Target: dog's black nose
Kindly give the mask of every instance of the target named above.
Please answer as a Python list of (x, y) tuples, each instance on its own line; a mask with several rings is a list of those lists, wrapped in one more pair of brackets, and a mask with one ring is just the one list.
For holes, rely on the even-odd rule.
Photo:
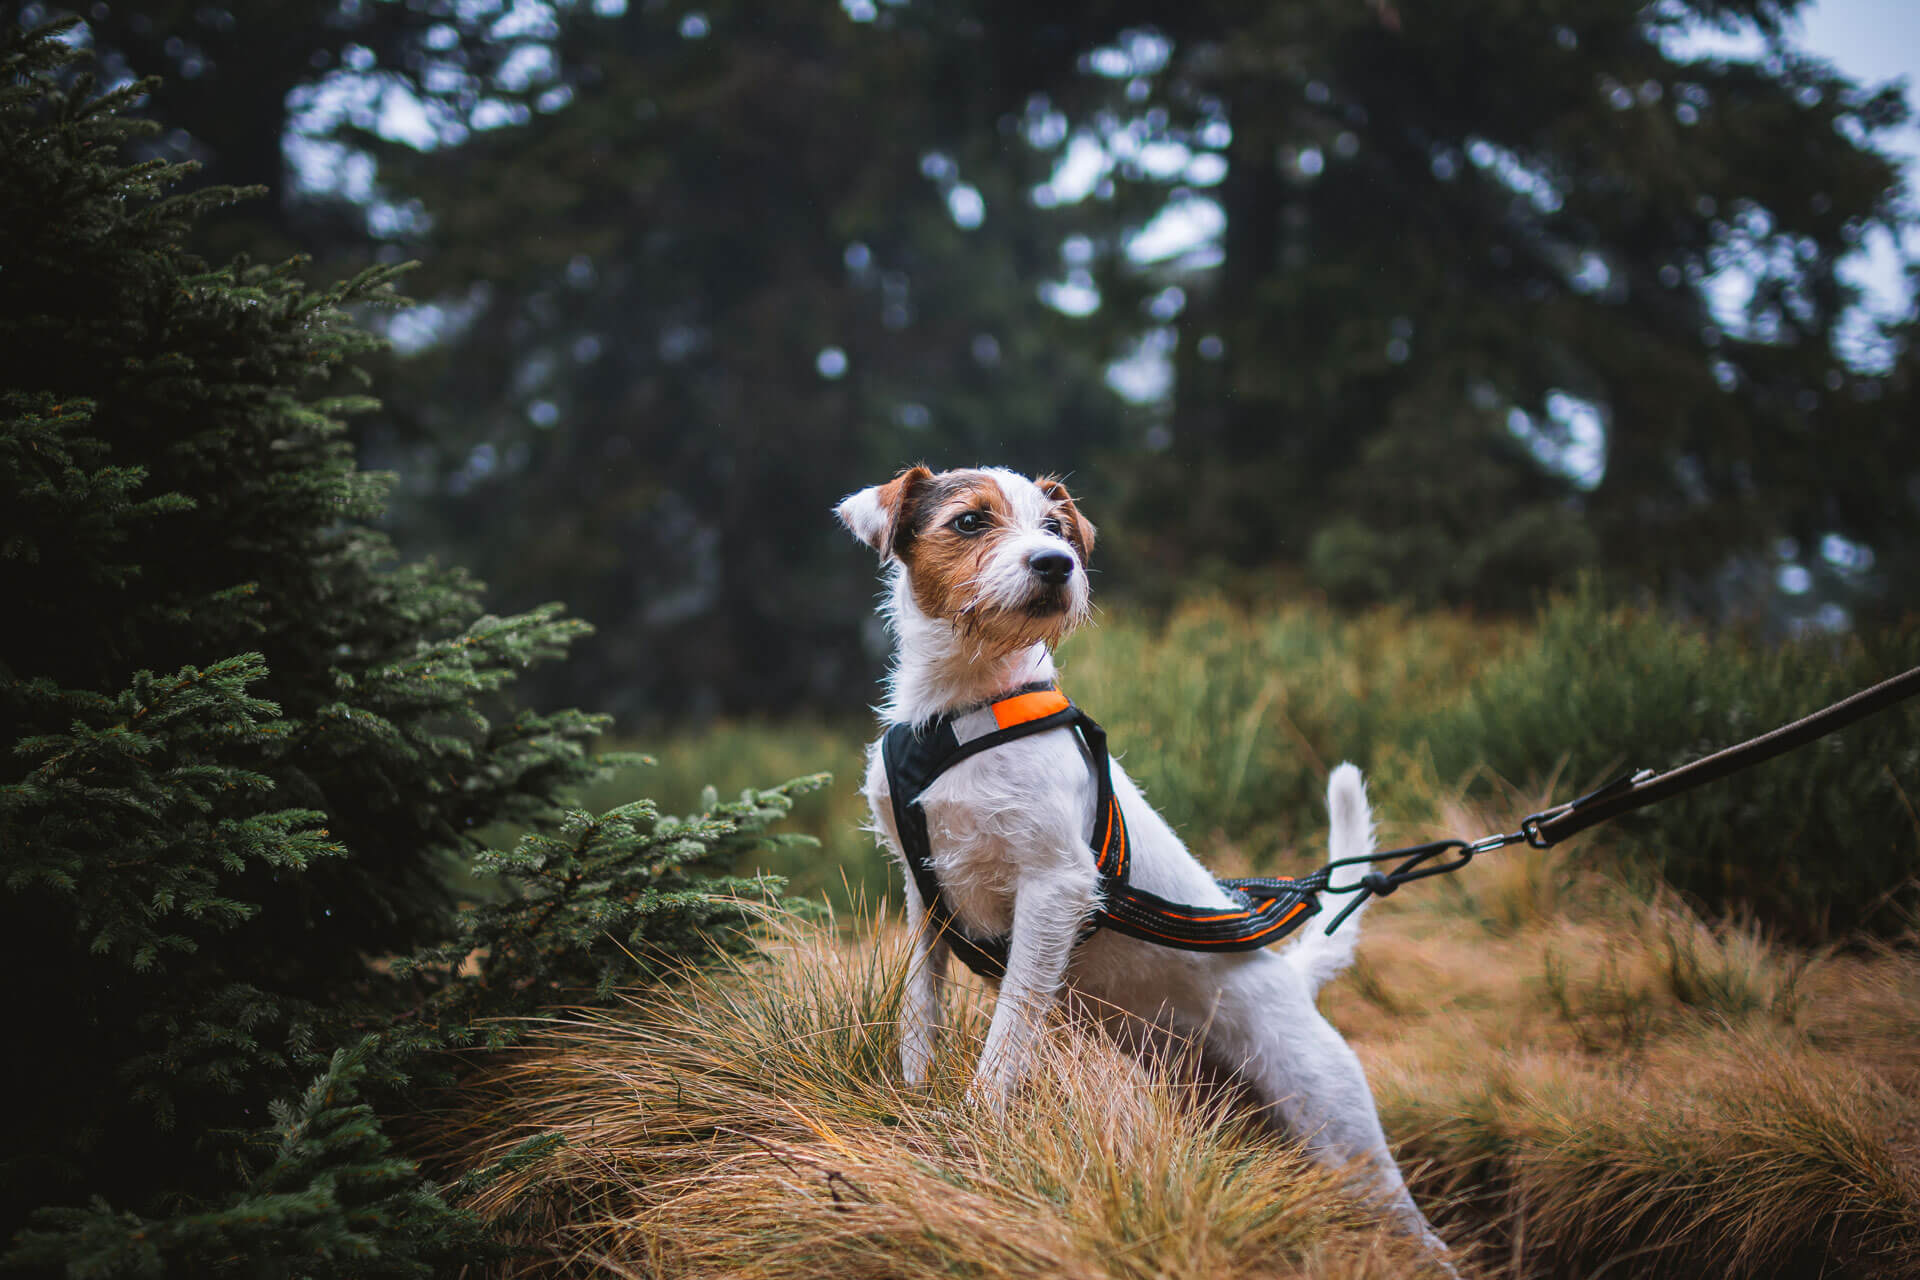
[(1030, 567), (1043, 582), (1049, 585), (1058, 585), (1066, 583), (1073, 573), (1074, 563), (1072, 556), (1062, 551), (1049, 549), (1035, 552), (1029, 558)]

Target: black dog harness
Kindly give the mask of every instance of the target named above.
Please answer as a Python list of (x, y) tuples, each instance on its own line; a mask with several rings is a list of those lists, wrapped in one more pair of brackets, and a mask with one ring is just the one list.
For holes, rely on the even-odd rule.
[(967, 757), (1015, 739), (1057, 729), (1076, 730), (1091, 761), (1097, 792), (1091, 850), (1100, 878), (1100, 898), (1075, 943), (1103, 927), (1156, 944), (1189, 951), (1222, 952), (1258, 949), (1282, 938), (1319, 909), (1318, 893), (1327, 887), (1326, 871), (1300, 879), (1257, 877), (1218, 880), (1236, 906), (1204, 907), (1174, 903), (1129, 884), (1130, 849), (1125, 822), (1113, 792), (1104, 730), (1049, 683), (1025, 687), (973, 711), (937, 718), (921, 725), (893, 725), (883, 739), (883, 754), (898, 837), (932, 927), (972, 971), (993, 979), (1004, 975), (1010, 941), (1008, 937), (976, 938), (959, 928), (942, 894), (934, 866), (926, 816), (919, 798), (940, 775)]

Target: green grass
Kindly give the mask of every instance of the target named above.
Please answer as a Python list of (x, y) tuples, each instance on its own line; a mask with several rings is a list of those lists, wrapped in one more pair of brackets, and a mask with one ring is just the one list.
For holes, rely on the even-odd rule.
[(756, 854), (736, 870), (747, 873), (759, 870), (785, 877), (793, 894), (823, 898), (839, 907), (883, 899), (888, 890), (889, 865), (863, 826), (869, 818), (861, 791), (867, 726), (808, 722), (762, 723), (721, 722), (697, 732), (672, 734), (654, 741), (623, 743), (621, 748), (643, 751), (655, 759), (655, 765), (625, 771), (579, 796), (578, 803), (596, 813), (646, 795), (656, 799), (665, 813), (689, 815), (707, 807), (702, 793), (710, 786), (720, 797), (822, 771), (833, 775), (829, 786), (799, 798), (783, 830), (812, 836), (820, 841), (819, 848)]
[[(1226, 867), (1301, 869), (1325, 854), (1324, 777), (1333, 763), (1353, 759), (1366, 771), (1386, 846), (1492, 830), (1481, 810), (1568, 800), (1626, 765), (1666, 768), (1787, 722), (1920, 661), (1920, 627), (1769, 648), (1734, 633), (1712, 635), (1581, 593), (1552, 602), (1533, 622), (1494, 624), (1456, 614), (1377, 611), (1350, 616), (1301, 603), (1250, 611), (1207, 598), (1182, 606), (1158, 627), (1108, 613), (1061, 648), (1064, 689), (1106, 727), (1117, 758), (1204, 860)], [(1579, 860), (1602, 859), (1640, 884), (1671, 883), (1697, 908), (1810, 943), (1902, 931), (1920, 908), (1920, 705), (1908, 705), (1751, 771), (1645, 810), (1566, 845)], [(821, 839), (819, 851), (770, 858), (762, 868), (787, 876), (797, 891), (845, 904), (887, 892), (889, 868), (861, 827), (867, 816), (858, 792), (870, 723), (723, 724), (635, 746), (661, 761), (582, 797), (594, 809), (651, 793), (672, 813), (698, 810), (705, 786), (726, 794), (826, 769), (834, 785), (802, 802), (790, 827)]]
[(538, 1029), (528, 1047), (469, 1085), (437, 1136), (457, 1165), (488, 1168), (529, 1137), (557, 1132), (566, 1144), (545, 1160), (515, 1169), (486, 1188), (476, 1207), (516, 1227), (527, 1275), (733, 1276), (737, 1280), (859, 1280), (938, 1275), (994, 1280), (1060, 1276), (1195, 1280), (1297, 1274), (1349, 1277), (1436, 1275), (1422, 1251), (1288, 1143), (1244, 1123), (1222, 1104), (1200, 1101), (1188, 1067), (1144, 1068), (1087, 1028), (1063, 1028), (1045, 1041), (1034, 1089), (1004, 1115), (967, 1106), (962, 1092), (985, 1033), (989, 1002), (968, 985), (949, 993), (949, 1031), (930, 1086), (910, 1089), (898, 1083), (896, 1022), (906, 950), (902, 929), (867, 916), (841, 932), (789, 920), (774, 923), (765, 960), (694, 975), (672, 989), (637, 993), (629, 1011), (557, 1016)]
[[(1405, 724), (1403, 741), (1429, 749), (1440, 777), (1474, 776), (1533, 786), (1554, 776), (1564, 800), (1626, 768), (1667, 769), (1757, 736), (1920, 663), (1920, 624), (1854, 637), (1825, 637), (1769, 648), (1733, 631), (1707, 633), (1646, 612), (1609, 606), (1591, 591), (1555, 602), (1504, 657), (1485, 666), (1434, 714)], [(1920, 824), (1914, 816), (1920, 789), (1920, 703), (1907, 703), (1766, 764), (1616, 820), (1614, 845), (1623, 856), (1718, 915), (1747, 914), (1765, 927), (1809, 943), (1841, 938), (1863, 930), (1889, 936), (1905, 929), (1920, 898)]]
[(1450, 614), (1410, 615), (1390, 610), (1347, 616), (1300, 603), (1252, 614), (1216, 600), (1202, 600), (1176, 610), (1162, 629), (1103, 615), (1101, 624), (1072, 638), (1059, 653), (1065, 690), (1107, 728), (1112, 747), (1150, 799), (1190, 842), (1203, 851), (1233, 845), (1253, 864), (1271, 865), (1278, 850), (1324, 846), (1324, 789), (1327, 772), (1343, 759), (1362, 764), (1377, 797), (1388, 796), (1419, 772), (1419, 757), (1405, 749), (1408, 725), (1452, 698), (1484, 663), (1516, 641), (1516, 634)]

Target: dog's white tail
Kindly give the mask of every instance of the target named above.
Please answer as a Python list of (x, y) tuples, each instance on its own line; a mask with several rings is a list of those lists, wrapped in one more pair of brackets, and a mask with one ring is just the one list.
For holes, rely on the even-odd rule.
[[(1336, 860), (1372, 854), (1374, 847), (1373, 823), (1360, 770), (1350, 763), (1341, 763), (1331, 773), (1328, 784), (1331, 857)], [(1309, 920), (1303, 928), (1301, 939), (1283, 952), (1315, 992), (1350, 964), (1358, 936), (1358, 925), (1364, 906), (1328, 937), (1319, 918)], [(1350, 867), (1337, 875), (1340, 882), (1349, 882), (1363, 871)], [(1326, 903), (1330, 912), (1339, 910), (1337, 899)]]

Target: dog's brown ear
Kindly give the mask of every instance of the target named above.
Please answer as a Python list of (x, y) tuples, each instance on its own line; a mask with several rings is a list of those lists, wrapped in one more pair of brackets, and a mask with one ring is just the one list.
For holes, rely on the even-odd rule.
[(883, 559), (902, 554), (912, 539), (915, 496), (934, 478), (932, 472), (922, 464), (902, 470), (892, 481), (882, 485), (869, 487), (847, 497), (835, 509), (838, 517), (854, 536), (875, 550)]
[(1061, 520), (1067, 539), (1078, 553), (1083, 566), (1088, 562), (1095, 540), (1096, 528), (1081, 514), (1064, 484), (1056, 478), (1046, 477), (1036, 482), (1042, 493), (1056, 504), (1055, 515)]

